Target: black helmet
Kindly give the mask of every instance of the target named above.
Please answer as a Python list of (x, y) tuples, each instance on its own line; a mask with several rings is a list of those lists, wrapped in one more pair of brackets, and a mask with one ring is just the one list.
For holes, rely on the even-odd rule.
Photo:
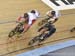
[(24, 13), (24, 18), (25, 18), (29, 17), (28, 13)]
[(55, 11), (51, 11), (51, 15), (55, 15), (56, 12)]
[(32, 11), (30, 12), (35, 14), (36, 13), (35, 10), (30, 10)]

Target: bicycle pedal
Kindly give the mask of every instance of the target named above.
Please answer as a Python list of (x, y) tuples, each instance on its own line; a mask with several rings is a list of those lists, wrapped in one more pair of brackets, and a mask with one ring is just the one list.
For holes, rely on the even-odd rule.
[(28, 45), (31, 45), (31, 43), (28, 43)]
[(43, 44), (38, 44), (38, 46), (41, 46)]
[(40, 38), (41, 40), (45, 38), (43, 37)]
[(29, 41), (28, 45), (32, 45), (31, 41), (30, 43)]
[(39, 42), (45, 41), (44, 40), (44, 39), (40, 39)]

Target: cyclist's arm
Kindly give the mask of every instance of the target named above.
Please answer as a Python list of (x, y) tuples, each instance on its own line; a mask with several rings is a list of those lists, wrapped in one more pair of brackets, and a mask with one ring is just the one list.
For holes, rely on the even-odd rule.
[(20, 15), (17, 19), (17, 22), (19, 22), (23, 19), (21, 18), (24, 18), (22, 14), (21, 17)]
[(20, 16), (18, 17), (16, 22), (19, 22), (20, 21), (22, 17)]
[(56, 22), (58, 19), (59, 18), (55, 18), (53, 22), (52, 23), (52, 24)]
[(52, 18), (52, 16), (48, 16), (48, 14), (45, 19), (46, 20), (50, 20), (48, 19)]

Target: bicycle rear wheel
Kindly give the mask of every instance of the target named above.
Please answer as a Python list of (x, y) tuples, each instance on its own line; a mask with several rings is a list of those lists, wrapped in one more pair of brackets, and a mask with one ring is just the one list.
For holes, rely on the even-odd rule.
[(39, 42), (39, 36), (34, 37), (31, 41), (30, 39), (30, 42), (27, 44), (30, 45), (34, 46), (37, 45)]

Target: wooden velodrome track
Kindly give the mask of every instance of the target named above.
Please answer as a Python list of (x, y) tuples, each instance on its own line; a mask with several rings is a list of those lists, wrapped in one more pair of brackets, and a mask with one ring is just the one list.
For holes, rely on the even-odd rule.
[[(8, 39), (7, 34), (8, 36), (8, 34), (16, 25), (16, 23), (15, 22), (10, 22), (10, 21), (15, 21), (17, 17), (25, 12), (26, 12), (32, 9), (36, 9), (39, 10), (42, 16), (46, 14), (45, 13), (49, 10), (51, 10), (51, 8), (50, 8), (43, 3), (39, 0), (0, 0), (0, 55), (9, 56), (15, 56), (17, 54), (22, 53), (22, 52), (31, 50), (35, 48), (39, 48), (39, 46), (35, 46), (34, 48), (26, 48), (30, 46), (27, 45), (30, 39), (32, 39), (32, 37), (37, 35), (38, 33), (37, 34), (37, 29), (39, 28), (37, 24), (42, 18), (39, 18), (41, 19), (37, 21), (28, 31), (28, 32), (23, 35), (23, 37), (19, 38), (14, 37), (14, 40)], [(75, 33), (70, 33), (69, 30), (70, 29), (74, 26), (75, 26), (75, 9), (73, 9), (71, 10), (59, 11), (64, 15), (62, 15), (58, 21), (58, 22), (55, 23), (57, 30), (57, 32), (55, 34), (45, 41), (42, 43), (46, 43), (40, 46), (40, 47), (55, 43), (60, 42), (61, 39), (63, 41), (73, 39), (75, 38), (71, 36), (75, 36)], [(4, 22), (8, 22), (9, 20), (10, 23), (2, 23)], [(51, 43), (47, 43), (45, 42), (49, 42)]]

